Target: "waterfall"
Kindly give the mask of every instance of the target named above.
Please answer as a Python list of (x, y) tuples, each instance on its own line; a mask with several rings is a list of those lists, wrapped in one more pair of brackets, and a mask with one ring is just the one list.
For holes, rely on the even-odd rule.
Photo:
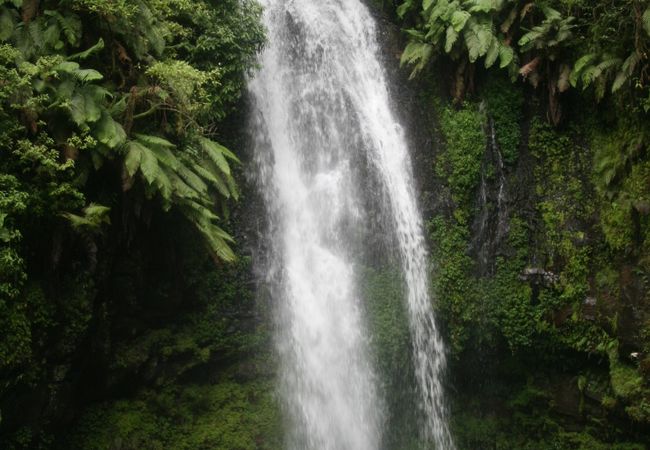
[[(370, 352), (357, 271), (369, 222), (368, 197), (380, 198), (377, 202), (395, 243), (405, 282), (414, 353), (415, 372), (425, 425), (423, 435), (436, 449), (452, 449), (440, 380), (445, 366), (445, 352), (432, 314), (427, 275), (427, 260), (422, 223), (415, 196), (407, 144), (403, 132), (390, 109), (390, 100), (384, 71), (380, 63), (374, 19), (360, 0), (263, 0), (269, 42), (260, 57), (261, 69), (249, 83), (253, 106), (253, 122), (257, 178), (269, 217), (266, 283), (277, 310), (276, 340), (280, 363), (280, 390), (290, 421), (288, 447), (297, 449), (368, 450), (380, 448), (384, 413)], [(378, 180), (380, 193), (369, 193), (366, 177)]]

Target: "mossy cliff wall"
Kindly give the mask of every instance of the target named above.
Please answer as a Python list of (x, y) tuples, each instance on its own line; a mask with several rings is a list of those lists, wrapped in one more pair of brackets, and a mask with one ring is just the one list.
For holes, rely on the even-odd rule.
[[(644, 142), (644, 124), (636, 123), (631, 117), (617, 117), (581, 106), (579, 98), (565, 123), (558, 127), (549, 126), (534, 90), (488, 75), (474, 96), (455, 106), (443, 96), (432, 95), (422, 101), (435, 139), (429, 148), (419, 148), (417, 152), (432, 152), (418, 171), (436, 191), (423, 194), (431, 248), (433, 291), (440, 320), (447, 332), (451, 364), (449, 372), (456, 434), (461, 448), (614, 448), (642, 448), (648, 444), (650, 424), (650, 328), (648, 236), (649, 165)], [(430, 93), (438, 81), (432, 76)]]

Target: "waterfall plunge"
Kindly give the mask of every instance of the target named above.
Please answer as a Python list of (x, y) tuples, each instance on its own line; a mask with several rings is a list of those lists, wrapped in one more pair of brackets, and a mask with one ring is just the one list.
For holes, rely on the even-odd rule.
[(292, 421), (289, 446), (296, 449), (341, 450), (373, 450), (381, 447), (382, 407), (372, 366), (355, 270), (363, 234), (369, 225), (359, 160), (365, 160), (381, 186), (381, 214), (392, 218), (389, 227), (397, 244), (405, 285), (414, 351), (415, 372), (425, 421), (425, 436), (437, 449), (452, 449), (440, 381), (445, 364), (444, 349), (436, 328), (428, 294), (426, 255), (421, 218), (416, 204), (407, 145), (401, 128), (390, 111), (387, 84), (379, 59), (373, 19), (360, 0), (263, 0), (269, 43), (260, 57), (261, 69), (249, 85), (254, 104), (255, 149), (259, 182), (269, 215), (267, 282), (277, 308), (277, 346), (280, 359), (281, 392)]

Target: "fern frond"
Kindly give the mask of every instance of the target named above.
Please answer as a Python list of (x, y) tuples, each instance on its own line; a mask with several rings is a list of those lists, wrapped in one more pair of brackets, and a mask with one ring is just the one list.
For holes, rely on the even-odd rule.
[(503, 69), (509, 66), (514, 60), (515, 54), (513, 49), (509, 46), (501, 44), (499, 50), (500, 68)]
[(155, 186), (156, 179), (158, 178), (160, 170), (157, 159), (151, 151), (150, 149), (140, 144), (142, 152), (141, 153), (140, 170), (143, 176), (149, 185)]
[(500, 50), (501, 45), (498, 39), (493, 39), (491, 44), (485, 56), (485, 68), (489, 68), (493, 66), (499, 56)]
[(126, 139), (126, 134), (122, 126), (118, 123), (105, 111), (103, 111), (100, 119), (95, 125), (95, 135), (100, 142), (110, 148), (115, 148), (124, 143)]
[(570, 76), (570, 80), (571, 86), (576, 87), (581, 76), (586, 67), (590, 64), (596, 59), (597, 55), (595, 54), (587, 54), (578, 59), (574, 65), (574, 67)]
[(445, 51), (446, 53), (450, 53), (453, 47), (453, 46), (457, 40), (459, 35), (457, 31), (451, 26), (450, 25), (447, 29), (446, 33), (445, 46)]
[(69, 56), (67, 60), (74, 60), (78, 59), (81, 60), (85, 59), (94, 54), (100, 51), (104, 48), (104, 40), (100, 37), (97, 43), (91, 47), (83, 51)]
[(190, 168), (183, 164), (179, 164), (176, 171), (177, 173), (189, 187), (201, 194), (207, 195), (208, 191), (208, 187), (206, 183)]
[(110, 208), (99, 204), (92, 203), (83, 209), (83, 215), (78, 215), (71, 213), (64, 213), (61, 215), (68, 220), (74, 229), (78, 230), (93, 231), (99, 231), (103, 225), (110, 225)]
[(136, 173), (140, 167), (142, 156), (144, 152), (149, 151), (143, 145), (136, 141), (130, 141), (125, 144), (126, 156), (124, 162), (124, 166), (126, 174), (128, 178), (132, 178)]

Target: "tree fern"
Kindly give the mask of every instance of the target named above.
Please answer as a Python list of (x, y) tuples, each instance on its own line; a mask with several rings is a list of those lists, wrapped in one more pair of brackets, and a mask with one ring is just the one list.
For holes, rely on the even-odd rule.
[(432, 57), (434, 49), (432, 45), (424, 42), (410, 41), (404, 50), (401, 57), (401, 65), (409, 65), (413, 66), (410, 78), (414, 78), (426, 65)]
[(176, 146), (162, 137), (137, 133), (124, 146), (124, 173), (126, 178), (124, 184), (126, 191), (132, 186), (132, 178), (140, 173), (146, 187), (146, 192), (151, 196), (159, 194), (164, 208), (168, 209), (175, 204), (181, 206), (181, 210), (204, 236), (212, 252), (222, 258), (230, 259), (234, 256), (230, 248), (221, 248), (229, 241), (230, 237), (211, 221), (219, 219), (210, 209), (214, 202), (209, 191), (210, 186), (225, 198), (237, 198), (238, 194), (228, 161), (238, 161), (237, 157), (225, 147), (211, 140), (201, 136), (195, 138), (201, 150), (197, 151), (179, 152)]
[(93, 203), (91, 203), (83, 209), (83, 215), (79, 215), (71, 213), (63, 213), (62, 216), (66, 218), (74, 229), (87, 232), (95, 233), (101, 231), (102, 225), (110, 225), (110, 208), (105, 206)]

